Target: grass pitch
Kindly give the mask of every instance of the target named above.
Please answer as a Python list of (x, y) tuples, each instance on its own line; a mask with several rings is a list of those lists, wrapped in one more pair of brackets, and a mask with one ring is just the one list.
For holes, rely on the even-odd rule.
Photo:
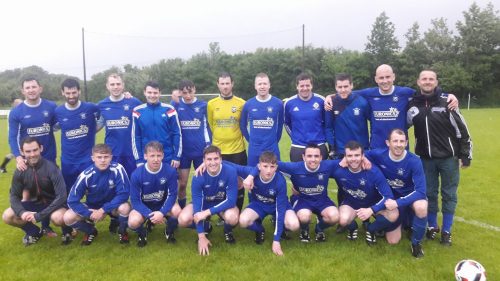
[[(276, 257), (271, 253), (272, 229), (267, 219), (265, 223), (267, 231), (265, 245), (257, 245), (253, 242), (254, 236), (249, 230), (235, 228), (236, 245), (226, 245), (223, 240), (221, 227), (216, 227), (210, 237), (213, 244), (208, 257), (202, 257), (197, 254), (195, 241), (196, 235), (194, 230), (180, 229), (177, 234), (177, 244), (173, 245), (165, 243), (162, 229), (156, 228), (149, 238), (148, 246), (140, 249), (135, 246), (135, 234), (131, 233), (131, 244), (127, 246), (119, 245), (116, 236), (111, 236), (107, 230), (107, 222), (98, 224), (99, 236), (90, 247), (79, 246), (80, 234), (70, 246), (61, 246), (59, 238), (44, 238), (36, 245), (25, 247), (21, 244), (22, 231), (0, 223), (0, 280), (166, 280), (315, 280), (454, 280), (453, 269), (458, 260), (467, 258), (477, 260), (485, 266), (489, 280), (500, 280), (500, 209), (498, 205), (500, 194), (496, 185), (500, 178), (500, 173), (496, 164), (500, 155), (500, 146), (496, 143), (500, 137), (500, 109), (475, 109), (462, 112), (467, 120), (474, 141), (474, 159), (470, 168), (462, 170), (456, 221), (453, 228), (453, 247), (443, 247), (436, 241), (423, 241), (425, 257), (417, 260), (410, 255), (410, 243), (405, 234), (399, 245), (391, 246), (381, 239), (375, 247), (367, 247), (362, 232), (357, 242), (346, 241), (345, 234), (335, 234), (333, 227), (327, 230), (327, 243), (299, 243), (296, 232), (291, 240), (282, 242), (285, 257)], [(8, 194), (14, 163), (8, 165), (9, 174), (0, 174), (0, 210), (9, 207)], [(0, 131), (5, 132), (0, 140), (0, 156), (8, 152), (6, 120), (0, 120)], [(281, 143), (283, 159), (288, 160), (289, 140), (285, 134)], [(331, 196), (335, 198), (335, 186), (332, 181), (329, 187)], [(102, 140), (102, 132), (97, 139)]]

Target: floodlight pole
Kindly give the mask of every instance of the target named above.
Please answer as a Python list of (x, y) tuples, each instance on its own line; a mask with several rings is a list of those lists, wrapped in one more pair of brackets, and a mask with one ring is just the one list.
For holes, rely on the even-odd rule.
[(85, 36), (84, 29), (82, 26), (82, 44), (83, 62), (83, 69), (84, 87), (84, 96), (86, 101), (89, 101), (88, 96), (87, 85), (86, 72), (86, 68), (85, 49)]

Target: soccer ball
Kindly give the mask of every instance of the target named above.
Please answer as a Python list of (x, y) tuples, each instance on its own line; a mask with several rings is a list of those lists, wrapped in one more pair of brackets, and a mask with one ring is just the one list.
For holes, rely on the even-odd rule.
[(455, 268), (455, 276), (457, 281), (486, 281), (486, 273), (484, 268), (479, 262), (472, 260), (463, 260), (458, 262)]

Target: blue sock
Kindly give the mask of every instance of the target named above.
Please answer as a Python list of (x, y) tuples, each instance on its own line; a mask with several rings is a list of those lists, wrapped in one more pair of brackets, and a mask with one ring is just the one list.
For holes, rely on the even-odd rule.
[(186, 205), (186, 203), (187, 199), (185, 198), (178, 198), (178, 202), (179, 206), (183, 209)]
[(437, 218), (437, 213), (435, 213), (429, 212), (427, 217), (428, 221), (428, 226), (431, 227), (437, 228), (438, 227)]
[(368, 231), (371, 232), (376, 232), (380, 230), (386, 229), (387, 227), (391, 225), (391, 222), (386, 219), (383, 215), (376, 215), (375, 220), (374, 222), (368, 225)]
[(172, 234), (174, 232), (178, 225), (178, 219), (170, 216), (167, 218), (167, 227), (168, 231), (167, 232), (168, 234)]
[(73, 230), (72, 227), (67, 226), (63, 226), (61, 227), (62, 233), (62, 235), (69, 234), (71, 234)]
[(50, 226), (50, 217), (47, 218), (42, 220), (41, 223), (42, 229), (49, 228)]
[(36, 225), (30, 222), (28, 222), (22, 226), (21, 227), (22, 230), (27, 234), (31, 236), (39, 236), (40, 234), (40, 228)]
[(232, 232), (233, 226), (227, 223), (224, 223), (224, 233), (227, 233)]
[(309, 223), (300, 223), (300, 229), (302, 230), (309, 231)]
[(451, 229), (453, 222), (454, 218), (454, 214), (452, 213), (443, 213), (443, 220), (442, 231), (446, 232), (451, 233)]
[(331, 226), (330, 224), (324, 222), (323, 218), (320, 217), (318, 218), (319, 220), (315, 227), (315, 233), (322, 232), (327, 228)]
[(125, 233), (127, 229), (128, 225), (128, 216), (121, 216), (121, 214), (118, 218), (119, 225), (118, 232), (119, 233)]
[(263, 232), (264, 230), (264, 228), (261, 223), (255, 222), (255, 221), (246, 228), (248, 229), (255, 232)]
[(144, 237), (145, 236), (147, 232), (143, 224), (141, 224), (138, 228), (134, 229), (131, 229), (135, 232), (140, 236)]
[(358, 228), (358, 225), (356, 221), (354, 220), (347, 226), (348, 230), (352, 231)]
[(90, 234), (94, 232), (95, 228), (94, 226), (87, 222), (83, 221), (79, 221), (70, 226), (72, 227), (87, 234)]
[(413, 230), (411, 240), (413, 245), (420, 243), (422, 240), (425, 234), (426, 229), (427, 217), (421, 218), (414, 216), (413, 219), (413, 224), (412, 226)]

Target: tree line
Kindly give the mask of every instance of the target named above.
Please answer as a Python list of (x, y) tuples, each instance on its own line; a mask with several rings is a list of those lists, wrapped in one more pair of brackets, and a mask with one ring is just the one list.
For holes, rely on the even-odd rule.
[[(392, 65), (396, 73), (396, 84), (416, 87), (416, 79), (421, 69), (433, 69), (438, 73), (441, 87), (446, 91), (453, 92), (461, 99), (466, 99), (469, 93), (473, 96), (473, 105), (484, 106), (500, 106), (500, 17), (492, 2), (481, 8), (474, 2), (468, 10), (463, 12), (463, 19), (455, 24), (457, 35), (453, 31), (445, 18), (432, 19), (430, 29), (422, 32), (417, 21), (406, 33), (403, 48), (395, 35), (395, 26), (384, 12), (377, 17), (368, 36), (364, 51), (347, 50), (341, 47), (330, 49), (306, 46), (304, 51), (301, 47), (283, 49), (261, 48), (253, 52), (244, 52), (236, 54), (229, 54), (223, 51), (217, 42), (210, 43), (207, 51), (197, 54), (186, 60), (178, 58), (162, 59), (158, 63), (143, 67), (139, 67), (128, 64), (122, 67), (114, 67), (94, 75), (87, 84), (88, 100), (96, 102), (107, 96), (105, 85), (107, 75), (114, 72), (122, 73), (127, 90), (139, 98), (143, 98), (142, 89), (147, 80), (158, 80), (166, 95), (183, 79), (192, 80), (196, 85), (198, 93), (217, 93), (216, 81), (218, 72), (227, 70), (233, 75), (235, 83), (234, 92), (237, 96), (247, 99), (255, 95), (253, 84), (255, 74), (265, 72), (270, 76), (272, 86), (271, 93), (281, 99), (296, 93), (294, 80), (295, 76), (304, 71), (313, 75), (315, 92), (322, 94), (334, 93), (334, 76), (338, 73), (352, 73), (355, 88), (375, 87), (373, 79), (375, 69), (379, 64), (386, 63)], [(51, 74), (36, 65), (27, 68), (8, 70), (0, 73), (0, 105), (9, 105), (14, 98), (20, 97), (20, 81), (24, 76), (33, 75), (40, 79), (44, 88), (43, 97), (57, 101), (61, 100), (60, 83), (69, 76), (61, 74)]]

